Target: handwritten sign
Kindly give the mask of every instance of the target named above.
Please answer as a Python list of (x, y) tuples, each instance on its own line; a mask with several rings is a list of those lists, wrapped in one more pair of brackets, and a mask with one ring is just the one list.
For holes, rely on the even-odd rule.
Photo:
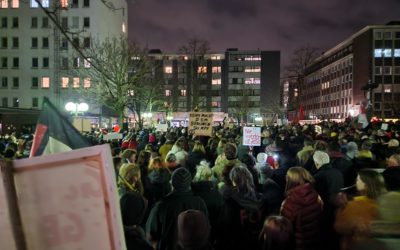
[(70, 249), (86, 249), (119, 250), (126, 249), (125, 245), (114, 172), (109, 145), (103, 145), (62, 153), (15, 161), (15, 172), (14, 176), (22, 222), (27, 244), (29, 249), (59, 250)]
[(243, 145), (250, 146), (260, 146), (261, 144), (261, 128), (259, 127), (244, 127), (243, 130)]
[(163, 132), (167, 132), (168, 128), (168, 124), (157, 124), (156, 127), (156, 131)]
[(386, 123), (382, 123), (381, 128), (383, 130), (387, 130), (388, 128), (388, 124)]
[(103, 140), (108, 141), (122, 139), (123, 137), (124, 136), (120, 133), (109, 133), (103, 136)]
[(191, 112), (189, 116), (189, 131), (192, 131), (194, 135), (211, 136), (212, 136), (213, 112)]

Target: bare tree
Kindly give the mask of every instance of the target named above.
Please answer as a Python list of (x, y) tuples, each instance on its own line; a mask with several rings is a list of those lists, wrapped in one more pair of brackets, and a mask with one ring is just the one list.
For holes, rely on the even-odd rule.
[(289, 108), (294, 108), (292, 109), (298, 110), (301, 105), (301, 99), (303, 86), (306, 68), (320, 55), (320, 50), (308, 44), (295, 50), (291, 56), (289, 63), (284, 69), (283, 77), (289, 80), (290, 85), (289, 87), (292, 92), (297, 92), (297, 95), (290, 95), (294, 100), (289, 100), (290, 104), (291, 104)]
[[(160, 84), (154, 77), (154, 68), (152, 63), (147, 57), (147, 50), (134, 43), (129, 43), (126, 37), (123, 36), (119, 38), (109, 38), (101, 42), (93, 42), (90, 48), (85, 49), (86, 60), (84, 58), (84, 66), (73, 70), (73, 73), (87, 76), (93, 84), (89, 87), (82, 89), (81, 94), (92, 100), (110, 107), (118, 113), (121, 119), (126, 116), (126, 111), (130, 110), (141, 128), (143, 124), (143, 113), (153, 111), (162, 101), (162, 92)], [(96, 65), (96, 67), (91, 67), (91, 65)]]
[(187, 44), (180, 47), (179, 52), (183, 54), (188, 57), (189, 66), (188, 71), (189, 76), (187, 86), (187, 107), (188, 111), (193, 110), (191, 109), (197, 110), (200, 103), (202, 103), (202, 100), (200, 100), (200, 84), (206, 79), (204, 79), (207, 75), (207, 62), (204, 55), (210, 51), (209, 42), (205, 40), (202, 40), (195, 38), (189, 40)]

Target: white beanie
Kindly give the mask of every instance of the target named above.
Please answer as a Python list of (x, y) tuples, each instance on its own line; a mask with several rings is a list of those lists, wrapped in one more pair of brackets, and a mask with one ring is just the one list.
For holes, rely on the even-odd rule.
[(262, 153), (262, 152), (258, 154), (257, 157), (257, 162), (261, 163), (261, 162), (265, 163), (267, 159), (268, 155), (266, 153)]
[(313, 158), (317, 168), (318, 168), (324, 165), (329, 163), (330, 161), (329, 155), (326, 153), (322, 151), (318, 151), (318, 150), (313, 154)]

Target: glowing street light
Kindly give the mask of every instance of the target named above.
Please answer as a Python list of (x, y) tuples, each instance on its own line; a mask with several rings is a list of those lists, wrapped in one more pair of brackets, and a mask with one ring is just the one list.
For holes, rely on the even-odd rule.
[(69, 102), (65, 105), (65, 109), (73, 114), (77, 116), (79, 114), (77, 113), (82, 113), (88, 111), (89, 107), (87, 103), (79, 103)]

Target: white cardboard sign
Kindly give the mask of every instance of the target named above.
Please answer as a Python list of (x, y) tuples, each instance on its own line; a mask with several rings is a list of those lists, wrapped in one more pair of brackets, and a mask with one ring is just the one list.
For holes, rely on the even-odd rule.
[(116, 188), (115, 177), (109, 145), (102, 145), (62, 153), (14, 161), (15, 172), (14, 177), (23, 228), (26, 239), (28, 250), (40, 249), (47, 250), (84, 249), (109, 250), (122, 250), (126, 249), (118, 199)]
[(259, 127), (243, 127), (243, 145), (248, 146), (260, 146), (261, 144), (261, 128)]

